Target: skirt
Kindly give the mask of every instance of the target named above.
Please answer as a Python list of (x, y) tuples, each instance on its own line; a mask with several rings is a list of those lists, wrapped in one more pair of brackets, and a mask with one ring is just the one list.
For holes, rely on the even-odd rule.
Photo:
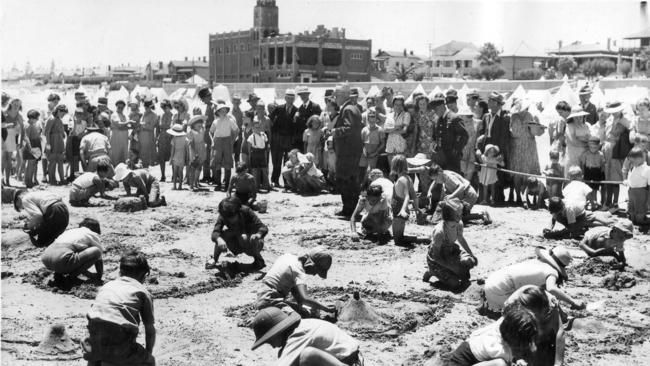
[[(592, 168), (585, 167), (584, 175), (584, 179), (586, 180), (597, 181), (601, 181), (605, 179), (605, 173), (600, 167)], [(593, 190), (598, 190), (600, 186), (600, 184), (593, 183), (589, 183), (588, 186)]]

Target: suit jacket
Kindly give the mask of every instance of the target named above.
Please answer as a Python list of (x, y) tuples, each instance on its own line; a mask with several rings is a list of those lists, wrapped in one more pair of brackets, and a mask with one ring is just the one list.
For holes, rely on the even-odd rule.
[(509, 151), (509, 147), (512, 137), (510, 129), (510, 117), (508, 112), (501, 110), (495, 117), (495, 119), (492, 123), (491, 129), (488, 138), (488, 133), (487, 129), (490, 124), (491, 113), (487, 113), (483, 118), (483, 122), (480, 131), (478, 131), (478, 135), (486, 135), (485, 144), (492, 144), (498, 146), (503, 155), (507, 164), (507, 159)]
[(272, 134), (275, 134), (285, 136), (292, 136), (294, 132), (294, 117), (297, 112), (297, 108), (293, 105), (289, 105), (285, 104), (276, 108), (270, 116), (272, 124), (271, 129)]
[(295, 117), (294, 132), (294, 137), (298, 139), (302, 142), (302, 137), (303, 133), (307, 127), (306, 125), (307, 121), (311, 116), (315, 115), (320, 116), (322, 112), (321, 107), (316, 103), (310, 100), (306, 105), (308, 106), (302, 105), (297, 109), (297, 113)]
[(440, 151), (449, 152), (457, 156), (462, 156), (462, 152), (469, 139), (469, 136), (463, 122), (462, 118), (448, 109), (443, 116), (439, 118), (434, 128), (434, 134), (433, 136), (437, 144), (435, 150)]
[(596, 106), (593, 103), (589, 102), (585, 107), (584, 105), (583, 110), (589, 114), (585, 117), (585, 121), (591, 125), (592, 125), (599, 121), (599, 117)]
[(346, 102), (341, 107), (339, 115), (337, 117), (336, 122), (332, 130), (335, 154), (337, 159), (336, 164), (336, 169), (337, 175), (353, 175), (358, 173), (358, 164), (362, 154), (363, 144), (361, 136), (361, 132), (363, 127), (361, 114), (358, 108), (353, 104)]

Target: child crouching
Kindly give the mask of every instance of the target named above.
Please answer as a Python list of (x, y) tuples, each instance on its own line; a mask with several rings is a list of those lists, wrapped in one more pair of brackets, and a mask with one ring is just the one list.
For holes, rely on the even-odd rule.
[(365, 215), (361, 218), (362, 230), (361, 237), (382, 236), (390, 236), (389, 229), (392, 224), (392, 217), (390, 205), (386, 197), (383, 193), (383, 189), (381, 185), (368, 186), (365, 196), (361, 195), (354, 212), (351, 216), (350, 222), (352, 239), (356, 241), (359, 237), (356, 230), (356, 216), (365, 211)]

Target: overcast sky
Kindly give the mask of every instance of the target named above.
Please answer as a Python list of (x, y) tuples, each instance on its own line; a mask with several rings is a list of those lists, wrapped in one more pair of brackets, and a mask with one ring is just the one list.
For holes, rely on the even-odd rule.
[[(566, 44), (578, 40), (584, 43), (606, 43), (607, 38), (619, 39), (645, 27), (640, 15), (639, 1), (512, 1), (508, 2), (484, 1), (439, 1), (299, 0), (278, 0), (280, 31), (297, 33), (324, 24), (327, 28), (344, 27), (348, 38), (372, 39), (373, 54), (379, 48), (389, 50), (414, 50), (416, 54), (428, 55), (429, 43), (435, 47), (451, 40), (470, 41), (479, 45), (489, 40), (508, 51), (523, 41), (540, 51), (556, 47), (559, 39)], [(254, 0), (1, 0), (0, 53), (3, 69), (16, 65), (21, 69), (28, 60), (33, 66), (49, 67), (52, 59), (58, 67), (69, 67), (102, 64), (145, 64), (150, 60), (154, 61), (208, 56), (208, 33), (247, 29), (252, 28)]]

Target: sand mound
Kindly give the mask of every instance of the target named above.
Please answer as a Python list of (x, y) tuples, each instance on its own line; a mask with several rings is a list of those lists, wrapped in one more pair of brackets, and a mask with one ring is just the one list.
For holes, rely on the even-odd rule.
[(145, 210), (147, 207), (144, 197), (121, 197), (115, 202), (114, 206), (114, 210), (120, 212), (133, 212), (143, 210)]
[(617, 291), (623, 288), (630, 288), (636, 285), (636, 279), (631, 276), (624, 273), (616, 272), (609, 275), (604, 278), (602, 283), (604, 287), (610, 290)]
[(359, 292), (355, 292), (352, 298), (340, 306), (340, 309), (337, 305), (338, 313), (338, 322), (346, 325), (351, 328), (376, 328), (382, 325), (383, 321), (382, 317), (368, 304), (360, 298)]

